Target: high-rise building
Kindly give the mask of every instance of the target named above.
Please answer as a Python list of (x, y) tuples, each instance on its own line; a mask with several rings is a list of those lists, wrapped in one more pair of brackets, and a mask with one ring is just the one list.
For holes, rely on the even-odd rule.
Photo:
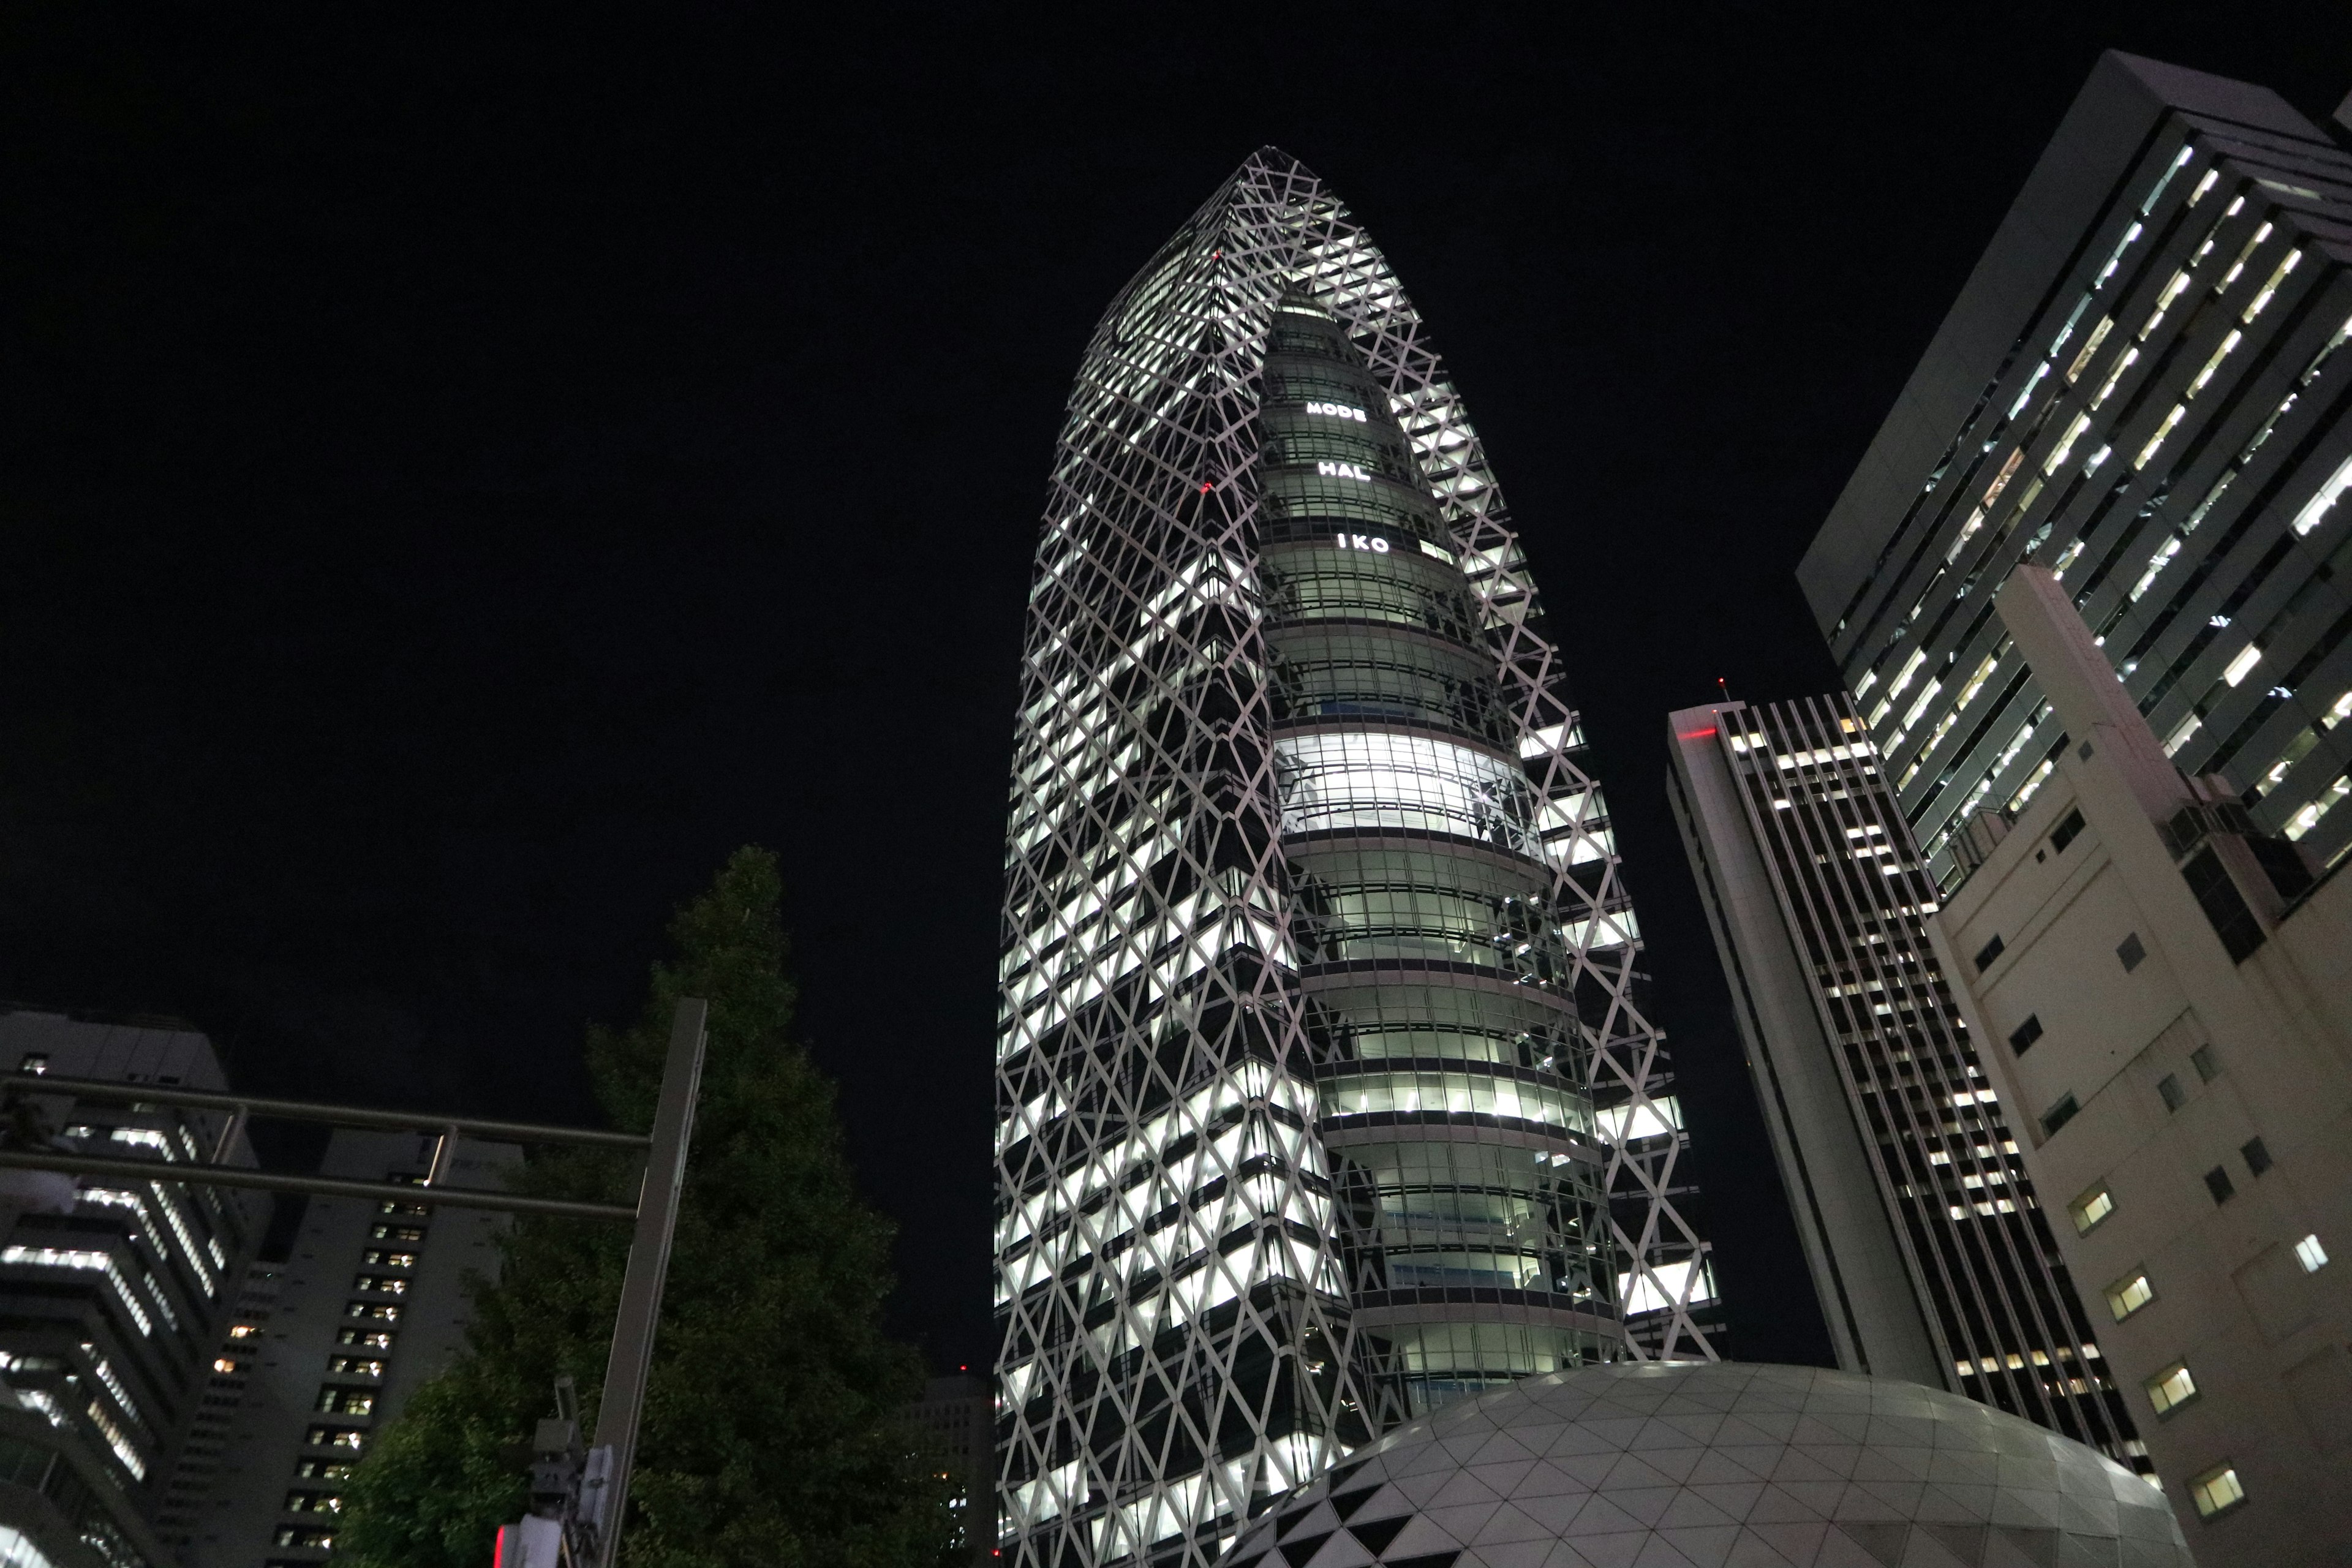
[(1890, 774), (1905, 816), (1939, 875), (1953, 871), (1967, 822), (1987, 810), (2020, 813), (2059, 767), (2063, 726), (1992, 608), (1992, 595), (2021, 561), (2056, 573), (2168, 752), (2190, 777), (2218, 773), (2250, 803), (2254, 824), (2332, 862), (2352, 841), (2352, 156), (2268, 89), (2110, 52), (2096, 66), (1807, 554), (1798, 575)]
[[(306, 1200), (280, 1256), (253, 1263), (222, 1335), (187, 1461), (188, 1496), (167, 1522), (185, 1568), (314, 1568), (331, 1560), (343, 1487), (376, 1432), (460, 1346), (472, 1314), (465, 1280), (469, 1274), (496, 1278), (504, 1216), (481, 1210), (316, 1195)], [(331, 1179), (421, 1184), (433, 1166), (438, 1139), (409, 1133), (338, 1130), (328, 1142), (320, 1173)], [(448, 1164), (452, 1185), (492, 1188), (522, 1156), (516, 1145), (462, 1142)]]
[(1730, 985), (1751, 1072), (1840, 1366), (1964, 1394), (2097, 1447), (2128, 1467), (2152, 1468), (2051, 1234), (2013, 1132), (1934, 951), (1927, 927), (1942, 897), (1922, 863), (1866, 732), (1842, 694), (1774, 704), (1718, 703), (1671, 715), (1669, 792)]
[[(12, 1568), (167, 1568), (173, 1561), (163, 1522), (185, 1495), (184, 1436), (200, 1419), (207, 1370), (267, 1204), (250, 1195), (171, 1181), (173, 1164), (225, 1154), (231, 1163), (251, 1163), (241, 1132), (221, 1152), (222, 1118), (150, 1106), (37, 1093), (10, 1100), (5, 1136), (14, 1146), (154, 1162), (153, 1181), (17, 1171), (0, 1173), (0, 1560)], [(28, 1009), (0, 1013), (0, 1062), (15, 1072), (218, 1090), (227, 1087), (209, 1040), (188, 1026), (164, 1021), (107, 1022)]]
[(2101, 1341), (2199, 1561), (2211, 1568), (2342, 1562), (2352, 1535), (2352, 877), (2341, 868), (2316, 880), (2292, 847), (2260, 835), (2229, 789), (2182, 775), (2053, 574), (2028, 565), (2000, 590), (1997, 610), (2069, 738), (2054, 775), (2014, 824), (1986, 818), (1975, 868), (1948, 894), (1929, 930), (2050, 1214), (2057, 1244), (2103, 1321)]
[(1024, 1566), (1204, 1561), (1267, 1503), (1400, 1416), (1525, 1374), (1628, 1353), (1706, 1356), (1715, 1291), (1677, 1163), (1685, 1142), (1661, 1037), (1644, 1012), (1638, 931), (1555, 649), (1485, 454), (1417, 315), (1370, 239), (1310, 171), (1272, 148), (1254, 155), (1115, 299), (1086, 353), (1055, 458), (1032, 595), (1011, 791), (998, 1089), (999, 1459), (1004, 1556)]

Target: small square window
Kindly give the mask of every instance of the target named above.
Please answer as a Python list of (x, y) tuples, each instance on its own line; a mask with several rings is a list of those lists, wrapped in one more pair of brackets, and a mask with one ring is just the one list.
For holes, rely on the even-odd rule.
[(2126, 973), (2134, 971), (2146, 957), (2146, 950), (2136, 932), (2128, 935), (2116, 948), (2116, 955)]
[(2053, 1135), (2079, 1112), (2080, 1108), (2075, 1097), (2070, 1093), (2063, 1096), (2042, 1115), (2041, 1121), (2045, 1136)]
[(2185, 1363), (2176, 1363), (2144, 1382), (2144, 1388), (2156, 1413), (2162, 1416), (2198, 1397), (2199, 1390)]
[(2069, 812), (2052, 832), (2050, 841), (2052, 849), (2063, 853), (2085, 825), (2079, 808)]
[(2109, 1189), (2101, 1184), (2070, 1205), (2070, 1211), (2079, 1234), (2086, 1234), (2113, 1212), (2115, 1205)]
[(2043, 1035), (2043, 1029), (2038, 1019), (2038, 1015), (2030, 1015), (2008, 1037), (2013, 1054), (2021, 1056)]
[(1978, 952), (1974, 961), (1977, 971), (1981, 974), (2004, 952), (2004, 944), (2001, 937), (1997, 934)]
[(2195, 1478), (2189, 1484), (2189, 1491), (2200, 1519), (2210, 1520), (2233, 1510), (2246, 1501), (2246, 1495), (2233, 1468), (2225, 1464)]
[(2221, 1074), (2218, 1060), (2210, 1045), (2198, 1047), (2190, 1055), (2190, 1060), (2201, 1081), (2210, 1083)]
[(2272, 1166), (2273, 1161), (2263, 1140), (2258, 1136), (2242, 1145), (2241, 1152), (2251, 1173), (2257, 1177), (2263, 1176)]
[(2168, 1110), (2177, 1110), (2186, 1102), (2187, 1095), (2177, 1076), (2168, 1074), (2159, 1079), (2158, 1087), (2159, 1094)]
[(2155, 1294), (2145, 1272), (2137, 1272), (2131, 1276), (2107, 1288), (2105, 1293), (2114, 1319), (2121, 1322), (2155, 1299)]
[(2315, 1272), (2328, 1263), (2328, 1257), (2315, 1234), (2311, 1234), (2296, 1243), (2294, 1250), (2298, 1261), (2306, 1273)]
[(26, 1052), (20, 1061), (18, 1072), (37, 1076), (45, 1074), (50, 1060), (49, 1054), (45, 1052)]
[(2205, 1174), (2204, 1180), (2214, 1203), (2218, 1205), (2225, 1203), (2234, 1196), (2234, 1186), (2225, 1168), (2217, 1164)]

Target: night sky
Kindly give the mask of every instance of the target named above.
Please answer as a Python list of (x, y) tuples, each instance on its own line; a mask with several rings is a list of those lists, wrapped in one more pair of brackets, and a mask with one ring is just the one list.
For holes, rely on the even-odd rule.
[(1741, 1355), (1805, 1361), (1827, 1354), (1664, 791), (1664, 712), (1713, 697), (1783, 698), (1836, 684), (1790, 573), (2102, 46), (2266, 82), (2318, 120), (2352, 87), (2352, 8), (2334, 5), (1878, 7), (1833, 23), (1754, 5), (1526, 26), (1490, 7), (896, 7), (573, 10), (11, 6), (0, 24), (0, 991), (26, 1004), (183, 1016), (212, 1034), (242, 1086), (418, 1108), (585, 1121), (583, 1022), (633, 1016), (667, 914), (745, 841), (782, 855), (814, 1049), (836, 1077), (860, 1182), (903, 1228), (895, 1322), (942, 1367), (986, 1361), (992, 986), (1006, 778), (1026, 576), (1065, 392), (1092, 324), (1119, 285), (1255, 145), (1281, 144), (1332, 182), (1398, 268), (1483, 431), (1565, 647), (1645, 930)]

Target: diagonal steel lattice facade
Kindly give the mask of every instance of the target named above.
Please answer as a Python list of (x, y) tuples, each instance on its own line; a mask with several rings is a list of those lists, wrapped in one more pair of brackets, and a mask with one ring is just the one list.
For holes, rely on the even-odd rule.
[(1517, 538), (1463, 405), (1384, 258), (1325, 185), (1284, 153), (1255, 153), (1113, 301), (1086, 353), (1057, 453), (1032, 592), (1010, 805), (997, 1108), (998, 1498), (1005, 1557), (1025, 1568), (1206, 1562), (1268, 1502), (1402, 1418), (1519, 1376), (1629, 1354), (1711, 1358), (1712, 1279), (1676, 1168), (1684, 1148), (1663, 1039), (1643, 1011), (1639, 936), (1602, 804)]

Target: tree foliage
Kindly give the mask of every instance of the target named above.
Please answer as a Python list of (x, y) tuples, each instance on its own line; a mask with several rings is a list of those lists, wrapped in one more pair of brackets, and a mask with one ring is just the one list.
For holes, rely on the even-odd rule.
[[(711, 889), (674, 920), (675, 962), (656, 964), (644, 1018), (625, 1033), (591, 1029), (588, 1058), (597, 1096), (618, 1128), (650, 1129), (676, 1001), (691, 994), (709, 1001), (708, 1055), (624, 1537), (625, 1568), (819, 1564), (882, 1568), (940, 1563), (952, 1532), (946, 1484), (903, 1416), (921, 1381), (916, 1358), (880, 1332), (891, 1227), (857, 1199), (841, 1145), (832, 1086), (792, 1037), (793, 1002), (773, 856), (750, 847), (733, 854)], [(629, 1244), (624, 1226), (524, 1217), (504, 1237), (499, 1279), (475, 1285), (477, 1313), (465, 1352), (417, 1391), (356, 1470), (338, 1531), (339, 1559), (360, 1568), (485, 1568), (496, 1528), (524, 1510), (524, 1475), (507, 1455), (551, 1409), (555, 1378), (575, 1378), (592, 1429)], [(518, 1181), (530, 1191), (611, 1203), (634, 1203), (640, 1162), (597, 1151), (567, 1151), (532, 1160)]]

